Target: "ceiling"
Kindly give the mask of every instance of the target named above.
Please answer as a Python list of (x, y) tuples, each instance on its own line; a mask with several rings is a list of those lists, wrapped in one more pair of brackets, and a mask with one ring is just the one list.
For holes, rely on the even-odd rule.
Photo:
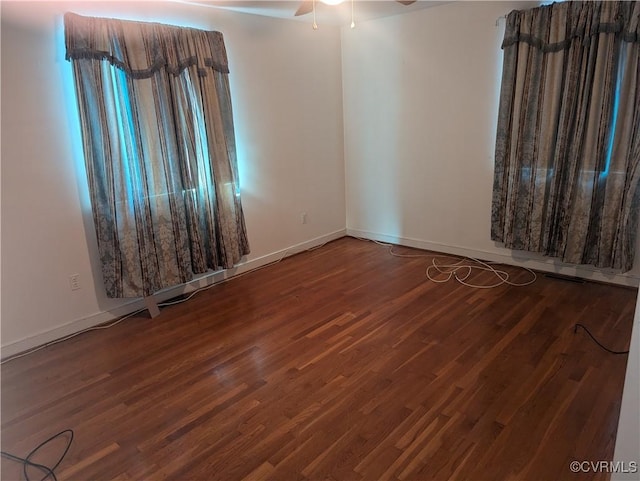
[[(301, 2), (293, 0), (281, 1), (253, 0), (182, 0), (183, 3), (212, 7), (259, 15), (282, 18), (311, 23), (313, 19), (312, 14), (295, 17), (294, 15)], [(392, 0), (354, 0), (353, 8), (356, 22), (402, 14), (447, 3), (449, 1), (419, 0), (412, 4), (407, 6)], [(351, 16), (352, 0), (345, 0), (342, 4), (331, 6), (316, 0), (316, 20), (319, 25), (345, 26), (351, 24)]]

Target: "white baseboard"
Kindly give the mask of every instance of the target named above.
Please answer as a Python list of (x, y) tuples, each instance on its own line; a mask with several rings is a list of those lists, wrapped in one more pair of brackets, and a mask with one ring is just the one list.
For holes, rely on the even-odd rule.
[(631, 287), (638, 287), (640, 283), (640, 276), (627, 273), (619, 273), (588, 266), (579, 266), (561, 263), (553, 259), (544, 258), (536, 259), (534, 255), (505, 249), (506, 254), (443, 244), (416, 239), (396, 236), (348, 228), (347, 235), (357, 237), (443, 253), (474, 258), (516, 266), (525, 267), (535, 270), (608, 283)]
[[(154, 297), (159, 304), (167, 300), (181, 295), (190, 293), (197, 289), (216, 283), (265, 266), (290, 256), (321, 245), (336, 239), (346, 236), (346, 228), (312, 239), (269, 254), (245, 261), (230, 269), (209, 273), (197, 278), (186, 284), (166, 289), (155, 294)], [(146, 307), (143, 299), (135, 299), (108, 311), (103, 311), (72, 321), (68, 323), (7, 344), (0, 347), (0, 357), (3, 359), (51, 342), (84, 330), (116, 319)]]

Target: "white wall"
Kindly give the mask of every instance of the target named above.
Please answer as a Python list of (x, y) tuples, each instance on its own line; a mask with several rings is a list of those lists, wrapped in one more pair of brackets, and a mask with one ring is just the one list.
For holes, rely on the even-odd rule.
[[(252, 253), (241, 270), (263, 264), (291, 252), (344, 234), (345, 220), (340, 31), (327, 26), (315, 32), (306, 24), (168, 2), (41, 2), (2, 2), (1, 6), (2, 74), (2, 179), (2, 357), (125, 313), (142, 304), (105, 299), (98, 261), (83, 164), (81, 142), (69, 62), (65, 62), (62, 15), (67, 10), (82, 14), (161, 22), (223, 31), (228, 52), (231, 72), (230, 76), (239, 158), (242, 196)], [(79, 273), (82, 289), (71, 292), (68, 277)], [(300, 212), (308, 213), (308, 224), (301, 224)]]
[(640, 481), (640, 297), (639, 295), (636, 307), (629, 357), (628, 356), (625, 381), (615, 446), (614, 461), (621, 468), (619, 472), (612, 474), (611, 481)]
[(640, 254), (631, 273), (617, 276), (589, 268), (566, 267), (538, 256), (517, 253), (500, 247), (490, 240), (490, 216), (497, 109), (502, 65), (501, 43), (504, 32), (504, 15), (515, 8), (522, 9), (537, 5), (530, 2), (455, 2), (402, 15), (360, 23), (355, 30), (343, 29), (343, 81), (347, 202), (347, 231), (356, 235), (441, 251), (521, 264), (536, 268), (637, 286), (640, 273)]

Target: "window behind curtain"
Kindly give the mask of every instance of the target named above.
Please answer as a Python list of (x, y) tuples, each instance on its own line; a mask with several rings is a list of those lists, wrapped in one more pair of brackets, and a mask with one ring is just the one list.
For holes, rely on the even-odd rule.
[(85, 17), (69, 13), (65, 15), (65, 32), (67, 55), (73, 66), (93, 215), (106, 290), (109, 297), (132, 297), (147, 296), (164, 288), (190, 281), (195, 274), (231, 267), (249, 252), (249, 248), (240, 196), (226, 52), (221, 33), (158, 24)]
[(640, 206), (640, 4), (636, 2), (564, 2), (509, 14), (503, 44), (504, 58), (497, 131), (491, 234), (493, 240), (503, 243), (508, 248), (538, 252), (576, 264), (587, 264), (626, 271), (632, 269)]

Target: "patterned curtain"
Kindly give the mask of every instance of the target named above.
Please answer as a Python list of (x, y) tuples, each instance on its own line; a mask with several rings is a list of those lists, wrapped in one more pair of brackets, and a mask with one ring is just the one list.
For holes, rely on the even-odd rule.
[(496, 144), (491, 237), (509, 248), (542, 253), (575, 264), (587, 264), (626, 271), (632, 269), (640, 205), (640, 3), (612, 1), (608, 2), (564, 2), (523, 11), (513, 11), (508, 15), (504, 43), (504, 61)]
[(231, 267), (249, 252), (249, 248), (240, 197), (226, 53), (221, 33), (155, 24), (85, 17), (69, 13), (65, 15), (66, 58), (72, 62), (78, 103), (91, 201), (105, 286), (108, 297), (133, 297), (148, 296), (164, 288), (187, 282), (197, 273)]

